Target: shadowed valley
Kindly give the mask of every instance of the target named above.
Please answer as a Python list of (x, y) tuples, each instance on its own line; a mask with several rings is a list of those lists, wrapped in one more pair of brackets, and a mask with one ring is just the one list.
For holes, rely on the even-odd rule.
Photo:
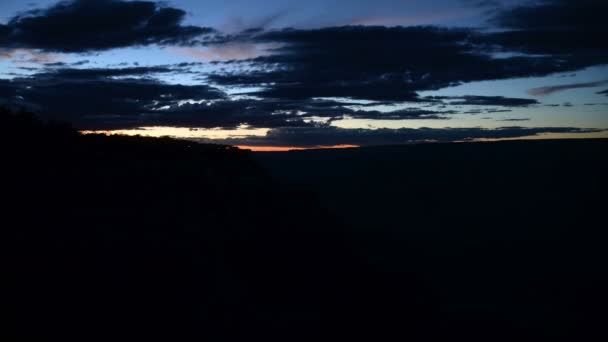
[(8, 236), (9, 296), (4, 308), (11, 318), (6, 340), (124, 340), (149, 338), (182, 341), (197, 340), (239, 340), (263, 337), (268, 340), (355, 339), (383, 340), (394, 339), (424, 340), (462, 338), (475, 341), (552, 340), (599, 337), (607, 303), (605, 203), (607, 165), (607, 140), (537, 141), (419, 145), (279, 153), (253, 153), (229, 147), (165, 139), (79, 134), (64, 124), (40, 122), (33, 114), (1, 112), (4, 185), (3, 230)]

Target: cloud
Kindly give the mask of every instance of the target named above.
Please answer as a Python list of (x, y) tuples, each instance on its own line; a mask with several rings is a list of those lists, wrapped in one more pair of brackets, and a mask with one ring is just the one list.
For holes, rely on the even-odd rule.
[(608, 84), (608, 80), (604, 80), (604, 81), (581, 83), (567, 84), (563, 85), (549, 86), (534, 88), (528, 90), (527, 93), (534, 96), (545, 96), (550, 95), (554, 93), (568, 90), (572, 89), (587, 88), (591, 88), (598, 87), (603, 85)]
[(10, 59), (14, 57), (17, 52), (16, 50), (8, 49), (4, 49), (0, 48), (0, 60), (5, 59)]
[[(358, 145), (363, 146), (404, 144), (431, 141), (443, 142), (468, 141), (479, 139), (517, 138), (547, 133), (583, 133), (596, 132), (600, 130), (557, 127), (538, 128), (506, 127), (495, 129), (471, 128), (452, 128), (434, 129), (430, 128), (412, 129), (407, 128), (397, 129), (380, 129), (376, 130), (362, 129), (348, 129), (333, 127), (293, 127), (289, 128), (281, 128), (270, 130), (266, 136), (262, 137), (230, 138), (221, 142), (234, 145), (257, 146), (280, 146), (309, 147), (347, 145)], [(205, 139), (196, 139), (202, 142), (209, 142)]]
[[(85, 69), (67, 68), (51, 69), (37, 74), (36, 78), (40, 79), (44, 78), (49, 79), (53, 78), (58, 80), (73, 79), (95, 79), (113, 77), (136, 76), (148, 76), (159, 73), (170, 73), (179, 71), (179, 69), (166, 66), (154, 66), (150, 67), (139, 67), (117, 68), (97, 68)], [(59, 64), (46, 65), (48, 66), (63, 66), (66, 64), (62, 63)]]
[(372, 110), (355, 110), (347, 107), (353, 103), (317, 99), (301, 100), (261, 99), (263, 100), (245, 99), (247, 100), (234, 100), (218, 101), (211, 103), (188, 103), (172, 106), (163, 111), (164, 116), (157, 118), (154, 124), (167, 124), (191, 127), (234, 127), (245, 124), (252, 127), (263, 128), (308, 127), (326, 127), (333, 121), (346, 118), (386, 120), (431, 119), (446, 119), (445, 115), (456, 113), (449, 111), (439, 112), (413, 108), (383, 112)]
[(520, 122), (529, 121), (532, 119), (528, 118), (511, 118), (507, 119), (498, 120), (496, 121), (507, 122)]
[(259, 128), (288, 127), (314, 126), (318, 124), (304, 120), (310, 118), (310, 114), (300, 115), (287, 111), (280, 111), (281, 105), (276, 103), (247, 100), (223, 100), (211, 102), (175, 104), (166, 109), (159, 112), (157, 117), (146, 120), (145, 125), (167, 125), (183, 127), (226, 128), (232, 128), (243, 125)]
[(485, 112), (488, 113), (497, 113), (512, 112), (512, 110), (508, 109), (486, 109)]
[(38, 49), (57, 52), (83, 52), (133, 46), (156, 44), (161, 45), (190, 45), (193, 39), (214, 32), (211, 28), (180, 25), (186, 14), (183, 10), (170, 7), (166, 7), (150, 1), (96, 0), (73, 0), (71, 1), (62, 1), (48, 8), (30, 10), (15, 16), (5, 25), (0, 25), (0, 47)]
[(350, 118), (375, 120), (444, 119), (457, 112), (447, 110), (437, 111), (415, 108), (382, 111), (365, 109), (382, 103), (365, 103), (324, 99), (276, 99), (232, 98), (218, 89), (207, 85), (189, 86), (164, 83), (151, 77), (155, 74), (181, 71), (182, 64), (172, 66), (77, 69), (61, 67), (49, 67), (31, 76), (1, 81), (0, 86), (0, 96), (13, 106), (23, 106), (39, 113), (46, 118), (68, 120), (81, 129), (114, 129), (144, 126), (216, 127), (233, 128), (244, 124), (259, 128), (298, 127), (319, 127), (329, 125), (332, 121)]
[(425, 99), (436, 100), (447, 100), (450, 105), (464, 105), (487, 106), (514, 107), (524, 107), (539, 104), (538, 100), (521, 98), (512, 98), (500, 96), (483, 96), (467, 95), (465, 96), (440, 96), (428, 97)]
[(385, 120), (396, 120), (419, 119), (448, 119), (446, 115), (458, 113), (455, 111), (431, 111), (415, 108), (407, 108), (409, 109), (404, 109), (392, 111), (373, 111), (359, 110), (348, 113), (348, 117), (358, 119)]
[(505, 58), (493, 58), (498, 39), (494, 33), (488, 34), (469, 29), (449, 29), (434, 27), (378, 27), (349, 26), (307, 30), (288, 29), (260, 32), (252, 32), (226, 37), (212, 44), (223, 44), (243, 41), (280, 44), (281, 47), (271, 50), (272, 54), (246, 61), (253, 64), (255, 68), (209, 75), (209, 81), (228, 86), (251, 86), (264, 87), (254, 95), (266, 98), (301, 99), (320, 97), (338, 97), (384, 101), (420, 101), (416, 92), (445, 88), (467, 82), (547, 75), (557, 72), (579, 69), (608, 59), (608, 52), (594, 54), (593, 58), (547, 54), (541, 55), (521, 55)]
[(439, 24), (446, 21), (470, 17), (474, 15), (468, 8), (449, 8), (445, 10), (434, 8), (432, 12), (409, 14), (411, 15), (370, 15), (360, 16), (353, 18), (348, 21), (348, 25), (382, 26), (415, 26), (424, 25)]
[[(494, 8), (491, 20), (493, 31), (468, 28), (351, 26), (312, 29), (267, 29), (278, 18), (270, 17), (254, 27), (248, 24), (238, 33), (220, 34), (212, 29), (182, 25), (185, 12), (149, 1), (93, 0), (63, 1), (46, 9), (28, 11), (14, 17), (5, 25), (0, 25), (0, 54), (12, 59), (15, 51), (32, 51), (87, 52), (121, 47), (156, 44), (169, 46), (180, 53), (222, 64), (199, 76), (202, 85), (180, 85), (161, 82), (155, 76), (192, 71), (187, 64), (143, 67), (74, 69), (50, 59), (39, 74), (0, 82), (0, 96), (8, 102), (33, 108), (47, 117), (72, 121), (78, 128), (103, 129), (158, 125), (234, 128), (241, 124), (272, 129), (266, 140), (241, 141), (237, 144), (306, 146), (351, 144), (358, 145), (410, 142), (429, 140), (445, 141), (522, 136), (546, 132), (576, 132), (576, 129), (538, 129), (508, 128), (497, 130), (472, 129), (416, 130), (347, 130), (331, 127), (333, 121), (351, 118), (369, 120), (450, 119), (450, 115), (504, 112), (512, 109), (540, 105), (535, 99), (469, 95), (465, 96), (421, 97), (420, 91), (438, 90), (468, 82), (548, 75), (608, 63), (608, 48), (604, 42), (606, 27), (605, 21), (595, 21), (597, 8), (604, 8), (602, 3), (584, 0), (575, 3), (558, 0), (526, 3), (510, 7), (484, 0), (483, 9)], [(548, 93), (582, 86), (578, 84), (547, 87), (530, 91)], [(240, 87), (254, 88), (229, 97), (221, 88), (237, 92)], [(478, 106), (467, 112), (457, 112), (458, 106)], [(497, 57), (504, 51), (509, 57)], [(380, 105), (389, 110), (376, 110)]]
[(202, 47), (175, 47), (170, 49), (178, 54), (179, 54), (206, 61), (226, 61), (247, 60), (272, 54), (271, 50), (279, 46), (270, 44), (243, 43), (236, 42), (217, 45), (213, 45)]
[(598, 92), (598, 94), (603, 94), (607, 96), (608, 96), (608, 89), (603, 91)]
[[(246, 73), (232, 73), (211, 75), (210, 80), (224, 85), (256, 85), (273, 84), (257, 94), (264, 97), (300, 99), (316, 97), (345, 97), (361, 99), (405, 101), (416, 99), (414, 83), (426, 79), (428, 84), (432, 85), (432, 76), (427, 74), (430, 68), (426, 67), (422, 75), (415, 68), (421, 69), (424, 62), (415, 52), (417, 43), (421, 43), (420, 50), (424, 51), (424, 44), (436, 46), (437, 50), (448, 55), (464, 53), (467, 48), (459, 48), (457, 42), (465, 40), (468, 32), (454, 30), (441, 32), (437, 29), (417, 29), (369, 27), (340, 27), (315, 30), (286, 30), (263, 32), (251, 36), (241, 35), (231, 39), (241, 41), (245, 39), (259, 43), (277, 43), (283, 46), (274, 50), (272, 55), (258, 58), (253, 61), (259, 69)], [(409, 39), (411, 46), (399, 47)]]
[(575, 31), (592, 30), (604, 30), (606, 27), (605, 14), (608, 9), (608, 3), (603, 0), (545, 0), (541, 1), (528, 1), (510, 8), (502, 8), (489, 20), (498, 26), (513, 29), (554, 30), (554, 31), (571, 30)]
[(251, 15), (245, 16), (232, 16), (227, 19), (219, 28), (224, 32), (240, 32), (249, 30), (254, 29), (265, 29), (276, 24), (276, 22), (284, 18), (288, 13), (288, 11), (284, 9), (259, 17), (252, 17)]
[[(136, 67), (120, 69), (50, 69), (32, 76), (3, 81), (0, 85), (0, 91), (7, 99), (8, 104), (26, 107), (39, 113), (44, 117), (69, 121), (79, 128), (94, 128), (110, 126), (130, 126), (154, 121), (156, 117), (161, 116), (158, 109), (175, 106), (184, 101), (195, 100), (217, 101), (226, 99), (226, 95), (218, 89), (205, 85), (190, 86), (164, 83), (150, 78), (134, 78), (154, 72), (171, 72), (168, 67)], [(115, 76), (124, 77), (119, 79)]]
[(56, 54), (50, 53), (45, 53), (38, 50), (30, 49), (16, 49), (2, 48), (0, 44), (0, 60), (4, 59), (8, 59), (13, 61), (14, 63), (21, 64), (31, 63), (40, 64), (58, 63), (62, 58), (61, 56)]
[[(508, 7), (499, 2), (484, 2), (483, 8), (494, 8), (491, 22), (500, 29), (491, 31), (482, 31), (474, 29), (449, 29), (434, 27), (385, 27), (351, 26), (316, 29), (252, 30), (222, 37), (208, 44), (220, 46), (231, 43), (280, 44), (276, 49), (267, 50), (272, 54), (247, 60), (248, 67), (209, 75), (209, 81), (224, 86), (261, 87), (259, 91), (251, 94), (263, 98), (300, 100), (321, 97), (333, 97), (395, 102), (424, 102), (417, 94), (421, 91), (436, 90), (469, 82), (549, 75), (558, 72), (578, 70), (590, 66), (608, 63), (608, 47), (604, 42), (608, 27), (603, 20), (597, 20), (597, 6), (605, 7), (606, 2), (584, 0), (577, 2), (554, 0)], [(497, 97), (470, 96), (452, 100), (452, 104), (473, 105), (492, 105), (506, 107), (522, 107), (539, 104), (535, 99), (512, 99)], [(509, 52), (511, 57), (503, 58), (495, 57), (498, 52)]]
[(530, 1), (514, 7), (498, 9), (489, 21), (501, 30), (491, 34), (479, 36), (479, 40), (487, 44), (495, 44), (498, 49), (504, 51), (510, 50), (533, 54), (544, 54), (559, 55), (571, 61), (577, 60), (580, 64), (604, 64), (608, 62), (607, 46), (604, 39), (608, 34), (608, 24), (604, 14), (608, 12), (608, 2), (601, 0), (582, 0), (578, 1), (564, 0), (545, 0), (543, 1)]

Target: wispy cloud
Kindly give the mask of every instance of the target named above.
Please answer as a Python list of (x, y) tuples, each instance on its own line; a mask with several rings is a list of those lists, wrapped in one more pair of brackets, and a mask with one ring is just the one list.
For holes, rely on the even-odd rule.
[(224, 23), (218, 29), (223, 32), (236, 33), (252, 29), (267, 29), (272, 26), (285, 17), (289, 12), (285, 9), (283, 10), (277, 11), (261, 17), (239, 16), (232, 16), (226, 19)]
[(121, 0), (103, 1), (74, 0), (60, 2), (46, 8), (29, 10), (12, 17), (6, 25), (0, 24), (0, 46), (8, 48), (25, 48), (56, 52), (82, 52), (97, 51), (132, 46), (165, 45), (191, 45), (197, 39), (214, 32), (211, 28), (181, 25), (187, 13), (182, 10), (151, 1), (138, 1), (134, 2)]
[(385, 26), (407, 26), (430, 25), (440, 24), (451, 21), (471, 17), (477, 14), (476, 12), (466, 8), (461, 8), (459, 9), (452, 9), (445, 11), (439, 11), (424, 13), (413, 15), (389, 16), (376, 16), (372, 15), (368, 16), (362, 16), (353, 18), (345, 24), (350, 25), (355, 25), (374, 26), (378, 25)]
[(608, 80), (601, 81), (584, 83), (577, 83), (560, 85), (540, 87), (530, 89), (526, 92), (530, 95), (535, 96), (545, 96), (550, 95), (554, 93), (573, 89), (586, 88), (592, 88), (602, 86), (608, 84)]
[(206, 61), (219, 61), (242, 60), (251, 59), (259, 57), (271, 55), (272, 51), (271, 50), (280, 46), (279, 44), (269, 43), (265, 44), (236, 42), (199, 48), (187, 47), (176, 47), (170, 48), (170, 50), (180, 55), (187, 56)]
[(4, 49), (0, 48), (0, 60), (6, 59), (10, 60), (14, 63), (19, 64), (39, 64), (52, 63), (57, 62), (62, 60), (62, 56), (60, 54), (48, 53), (41, 52), (37, 50), (31, 49)]

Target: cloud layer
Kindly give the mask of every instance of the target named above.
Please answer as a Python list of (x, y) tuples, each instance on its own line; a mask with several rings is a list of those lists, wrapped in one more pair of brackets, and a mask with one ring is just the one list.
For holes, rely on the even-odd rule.
[(608, 84), (608, 80), (604, 80), (604, 81), (581, 83), (570, 84), (551, 86), (542, 87), (530, 89), (526, 92), (531, 95), (536, 96), (544, 96), (563, 91), (574, 89), (587, 88), (591, 88), (598, 87), (603, 85)]
[[(17, 15), (0, 27), (0, 54), (9, 59), (15, 50), (67, 53), (88, 53), (116, 48), (151, 45), (178, 47), (177, 52), (203, 55), (216, 68), (204, 72), (185, 64), (121, 68), (87, 68), (88, 64), (47, 63), (42, 68), (30, 70), (33, 74), (0, 81), (0, 104), (28, 107), (49, 118), (69, 120), (79, 128), (94, 129), (126, 128), (155, 125), (234, 128), (242, 124), (272, 129), (267, 144), (315, 145), (310, 139), (318, 139), (319, 145), (393, 143), (411, 140), (465, 140), (475, 138), (509, 137), (547, 132), (576, 132), (575, 128), (553, 129), (456, 129), (436, 130), (346, 130), (333, 127), (332, 123), (346, 119), (377, 120), (448, 120), (455, 114), (496, 113), (542, 105), (537, 99), (500, 96), (421, 96), (420, 92), (437, 90), (469, 82), (549, 75), (608, 63), (608, 47), (605, 43), (608, 27), (602, 16), (608, 9), (606, 1), (583, 1), (547, 0), (510, 7), (499, 7), (485, 1), (493, 30), (469, 28), (356, 26), (271, 30), (255, 28), (227, 34), (211, 28), (182, 25), (186, 14), (183, 10), (150, 1), (96, 0), (61, 1), (46, 9), (30, 10)], [(595, 87), (607, 84), (603, 81), (560, 85), (529, 89), (529, 95), (542, 96), (569, 89)], [(196, 72), (197, 85), (183, 85), (161, 80), (168, 76)]]
[[(598, 130), (559, 127), (555, 128), (548, 127), (542, 128), (507, 127), (495, 129), (471, 128), (454, 128), (434, 129), (430, 128), (412, 129), (405, 128), (399, 129), (380, 129), (376, 130), (358, 129), (346, 129), (334, 127), (308, 128), (298, 127), (294, 128), (287, 128), (273, 129), (264, 137), (256, 137), (229, 139), (221, 142), (235, 145), (254, 146), (276, 146), (311, 147), (349, 145), (371, 146), (376, 145), (390, 145), (416, 143), (431, 141), (436, 142), (471, 141), (477, 139), (489, 139), (512, 138), (531, 136), (548, 133), (584, 133), (597, 132)], [(199, 141), (208, 142), (210, 140), (198, 139)]]
[[(221, 85), (240, 86), (265, 86), (255, 95), (267, 98), (284, 98), (297, 99), (319, 97), (346, 97), (356, 99), (391, 101), (418, 101), (417, 91), (436, 90), (466, 82), (546, 75), (560, 71), (573, 70), (594, 64), (575, 58), (568, 59), (563, 56), (522, 56), (506, 58), (496, 58), (492, 56), (495, 44), (493, 35), (487, 36), (476, 31), (465, 29), (448, 29), (433, 27), (338, 27), (312, 30), (294, 30), (290, 29), (252, 34), (248, 39), (262, 43), (284, 44), (274, 54), (250, 60), (258, 68), (248, 72), (236, 72), (211, 75), (210, 80)], [(233, 40), (245, 39), (241, 35)]]
[(7, 25), (0, 25), (0, 46), (12, 48), (27, 48), (61, 52), (84, 52), (124, 47), (155, 44), (164, 45), (175, 45), (190, 44), (192, 40), (205, 34), (212, 33), (213, 29), (180, 25), (186, 14), (183, 10), (170, 7), (161, 7), (158, 3), (150, 1), (94, 0), (73, 0), (60, 2), (52, 7), (27, 11), (12, 18)]

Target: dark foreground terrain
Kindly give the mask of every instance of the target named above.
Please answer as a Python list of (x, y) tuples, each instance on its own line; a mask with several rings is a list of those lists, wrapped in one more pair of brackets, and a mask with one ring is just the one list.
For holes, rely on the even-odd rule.
[(42, 124), (29, 115), (0, 114), (3, 185), (2, 189), (6, 263), (2, 308), (7, 318), (2, 334), (6, 341), (76, 340), (80, 341), (149, 340), (183, 341), (302, 340), (463, 340), (475, 341), (604, 340), (608, 300), (606, 211), (607, 140), (428, 145), (350, 150), (254, 154), (223, 146), (201, 145), (167, 139), (82, 136), (61, 124)]
[[(424, 298), (424, 306), (432, 312), (431, 334), (491, 341), (504, 340), (602, 340), (608, 336), (604, 328), (608, 318), (608, 226), (606, 222), (608, 159), (608, 140), (563, 140), (559, 141), (522, 141), (487, 143), (442, 144), (256, 154), (256, 159), (280, 182), (292, 188), (305, 189), (318, 195), (322, 207), (333, 213), (340, 224), (347, 227), (355, 247), (375, 269), (404, 281), (388, 291), (412, 298)], [(395, 325), (402, 325), (405, 335), (407, 320), (396, 320)], [(419, 292), (403, 293), (411, 290), (412, 284), (419, 284)]]

